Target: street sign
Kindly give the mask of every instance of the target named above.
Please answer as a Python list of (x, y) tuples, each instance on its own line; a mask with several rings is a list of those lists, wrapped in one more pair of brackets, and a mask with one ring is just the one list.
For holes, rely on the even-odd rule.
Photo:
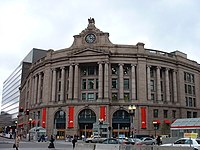
[(197, 138), (198, 137), (198, 133), (184, 133), (184, 137), (187, 138)]

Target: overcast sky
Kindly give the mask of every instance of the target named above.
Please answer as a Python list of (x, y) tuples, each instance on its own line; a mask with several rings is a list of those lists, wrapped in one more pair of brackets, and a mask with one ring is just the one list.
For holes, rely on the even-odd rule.
[(198, 0), (116, 0), (1, 0), (0, 3), (0, 102), (2, 98), (3, 83), (19, 64), (23, 58), (27, 55), (32, 48), (51, 49), (57, 50), (60, 49), (70, 47), (73, 41), (73, 36), (78, 34), (88, 26), (88, 18), (94, 18), (96, 27), (105, 32), (109, 32), (110, 36), (110, 41), (115, 44), (129, 44), (134, 45), (138, 42), (142, 42), (145, 43), (145, 48), (149, 48), (169, 52), (177, 50), (181, 51), (187, 54), (188, 58), (196, 61), (200, 64), (200, 1)]

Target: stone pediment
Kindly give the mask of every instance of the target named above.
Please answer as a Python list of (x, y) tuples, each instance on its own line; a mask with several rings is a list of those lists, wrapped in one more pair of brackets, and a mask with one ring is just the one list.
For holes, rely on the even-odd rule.
[(85, 48), (87, 49), (82, 49), (74, 51), (71, 53), (71, 56), (76, 56), (74, 57), (81, 56), (88, 56), (103, 55), (108, 55), (111, 53), (107, 50), (97, 49)]

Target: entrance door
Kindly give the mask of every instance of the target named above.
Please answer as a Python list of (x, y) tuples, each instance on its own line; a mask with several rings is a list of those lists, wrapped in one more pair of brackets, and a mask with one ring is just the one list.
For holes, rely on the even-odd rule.
[(57, 130), (57, 139), (62, 140), (66, 139), (65, 138), (65, 130)]

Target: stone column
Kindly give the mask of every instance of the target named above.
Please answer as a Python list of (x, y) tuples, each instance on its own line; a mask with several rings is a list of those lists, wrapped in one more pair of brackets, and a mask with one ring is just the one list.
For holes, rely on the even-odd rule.
[(109, 85), (108, 76), (109, 76), (108, 71), (108, 62), (105, 62), (105, 64), (104, 69), (105, 67), (104, 72), (104, 98), (107, 99), (108, 99), (108, 94), (109, 88), (108, 90)]
[(160, 76), (160, 67), (157, 67), (156, 74), (157, 72), (157, 78), (156, 76), (157, 82), (157, 101), (161, 101), (161, 89)]
[(123, 69), (123, 64), (119, 64), (119, 96), (120, 100), (123, 100), (124, 98), (124, 76), (123, 78), (124, 74)]
[(148, 90), (147, 88), (148, 94), (148, 100), (151, 100), (151, 87), (150, 74), (150, 70), (151, 66), (147, 66), (147, 86)]
[(41, 79), (42, 73), (40, 71), (38, 81), (38, 94), (37, 97), (38, 95), (37, 100), (39, 102), (41, 102)]
[(102, 62), (98, 62), (99, 65), (99, 69), (98, 74), (99, 72), (98, 77), (98, 99), (102, 99), (103, 95), (102, 96), (103, 92), (102, 94), (103, 88), (103, 73)]
[(56, 69), (54, 69), (56, 68), (52, 69), (53, 73), (52, 84), (52, 97), (51, 99), (54, 103), (56, 100)]
[(176, 72), (177, 71), (173, 70), (173, 90), (174, 96), (173, 94), (174, 98), (174, 102), (176, 103), (177, 101), (177, 85), (176, 81), (177, 83), (176, 76)]
[(169, 84), (169, 68), (166, 68), (165, 71), (165, 82), (166, 96), (166, 101), (169, 102), (170, 102), (170, 97)]
[(61, 68), (61, 90), (60, 101), (64, 101), (64, 95), (65, 91), (64, 93), (65, 81), (65, 67), (61, 67), (60, 70)]
[(73, 85), (73, 68), (72, 63), (69, 67), (69, 84), (68, 97), (69, 100), (72, 100), (72, 93), (73, 89), (72, 91)]
[(38, 83), (37, 85), (38, 77), (39, 76), (35, 75), (34, 86), (34, 104), (38, 103), (37, 102), (37, 91)]
[(132, 86), (131, 91), (131, 97), (132, 95), (131, 99), (133, 100), (136, 100), (136, 83), (135, 79), (136, 81), (135, 76), (135, 64), (131, 64), (132, 68), (131, 66), (131, 77), (132, 81), (131, 84), (132, 84), (131, 88)]
[(74, 81), (74, 99), (76, 99), (77, 101), (79, 93), (78, 92), (78, 80), (79, 82), (78, 73), (78, 64), (75, 64), (75, 68)]

